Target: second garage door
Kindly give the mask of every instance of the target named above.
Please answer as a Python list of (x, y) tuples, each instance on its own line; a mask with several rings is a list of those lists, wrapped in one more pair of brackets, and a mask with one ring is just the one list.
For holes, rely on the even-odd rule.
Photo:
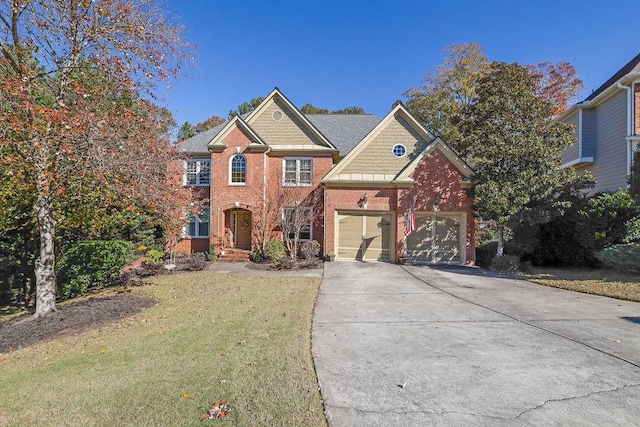
[(409, 261), (417, 262), (438, 263), (464, 263), (464, 254), (461, 250), (463, 243), (461, 240), (465, 234), (461, 229), (464, 225), (463, 217), (457, 216), (434, 216), (426, 214), (416, 214), (416, 230), (407, 237), (407, 253)]
[(354, 213), (342, 212), (338, 212), (338, 233), (337, 242), (339, 259), (378, 260), (388, 261), (390, 254), (390, 244), (392, 240), (391, 214), (387, 213), (368, 213), (358, 212)]

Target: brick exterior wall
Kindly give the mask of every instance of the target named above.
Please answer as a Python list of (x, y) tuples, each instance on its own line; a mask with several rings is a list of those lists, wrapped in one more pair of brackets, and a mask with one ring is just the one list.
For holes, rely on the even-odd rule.
[[(314, 154), (312, 167), (313, 177), (313, 185), (309, 187), (283, 187), (283, 157), (313, 157), (306, 153), (281, 155), (259, 151), (250, 151), (249, 146), (251, 140), (240, 127), (231, 130), (222, 142), (227, 147), (222, 153), (212, 153), (211, 230), (211, 243), (219, 250), (231, 246), (231, 211), (239, 209), (251, 212), (251, 246), (260, 245), (265, 241), (283, 239), (277, 225), (282, 211), (282, 204), (287, 205), (308, 200), (311, 194), (320, 192), (319, 181), (333, 166), (332, 154)], [(246, 185), (230, 185), (230, 159), (237, 154), (243, 154), (247, 161)], [(312, 237), (322, 245), (324, 233), (323, 222), (323, 206), (321, 202), (314, 210), (315, 221), (312, 228)], [(316, 197), (322, 202), (322, 194)]]
[(398, 200), (399, 223), (397, 227), (398, 231), (398, 256), (402, 251), (402, 237), (404, 233), (404, 213), (408, 212), (415, 197), (416, 203), (416, 211), (433, 211), (434, 198), (436, 194), (440, 197), (438, 209), (439, 213), (466, 213), (466, 258), (467, 264), (473, 264), (475, 260), (475, 230), (476, 226), (472, 206), (474, 201), (468, 194), (468, 190), (460, 186), (464, 176), (457, 168), (440, 150), (436, 149), (417, 167), (412, 176), (416, 183), (413, 188), (400, 189)]
[(368, 186), (340, 187), (329, 187), (326, 191), (326, 251), (332, 251), (337, 252), (335, 230), (336, 211), (341, 210), (362, 211), (358, 202), (366, 192), (368, 199), (368, 211), (391, 212), (395, 217), (395, 254), (391, 256), (396, 263), (399, 257), (404, 251), (404, 215), (409, 211), (414, 199), (416, 200), (416, 211), (433, 211), (434, 194), (440, 194), (439, 213), (465, 213), (467, 218), (466, 231), (466, 259), (468, 264), (473, 264), (475, 260), (475, 232), (476, 226), (472, 208), (473, 200), (467, 195), (467, 190), (461, 187), (461, 181), (464, 177), (454, 164), (441, 152), (437, 148), (415, 170), (412, 177), (416, 183), (412, 188), (384, 188)]

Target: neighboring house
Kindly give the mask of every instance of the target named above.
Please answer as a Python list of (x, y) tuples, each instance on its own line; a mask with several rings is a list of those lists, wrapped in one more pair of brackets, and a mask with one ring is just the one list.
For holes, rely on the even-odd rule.
[[(203, 216), (192, 219), (185, 231), (187, 236), (178, 245), (178, 250), (186, 252), (207, 251), (212, 244), (218, 252), (232, 248), (250, 249), (266, 241), (283, 239), (282, 219), (303, 211), (307, 222), (300, 229), (300, 241), (317, 240), (325, 253), (334, 251), (339, 259), (379, 260), (397, 262), (402, 255), (415, 262), (473, 263), (475, 259), (474, 222), (471, 199), (467, 192), (471, 170), (444, 142), (432, 135), (398, 102), (383, 120), (371, 115), (303, 115), (276, 87), (255, 110), (180, 143), (178, 148), (190, 156), (185, 165), (184, 185), (198, 186), (210, 202)], [(415, 230), (404, 238), (409, 211), (415, 212)]]
[(633, 154), (638, 148), (640, 141), (640, 53), (583, 101), (574, 105), (561, 115), (559, 120), (576, 126), (576, 143), (563, 151), (564, 167), (573, 167), (580, 171), (589, 171), (595, 175), (598, 184), (588, 193), (593, 194), (604, 191), (615, 191), (627, 186), (633, 160)]

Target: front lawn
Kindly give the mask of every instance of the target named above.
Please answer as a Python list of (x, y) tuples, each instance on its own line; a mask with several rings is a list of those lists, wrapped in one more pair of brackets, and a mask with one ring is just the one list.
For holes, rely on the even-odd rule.
[(521, 274), (526, 280), (543, 285), (586, 293), (633, 301), (640, 302), (640, 275), (621, 272), (609, 269), (582, 269), (560, 268), (552, 268), (534, 267), (531, 272)]
[(215, 400), (228, 399), (230, 411), (224, 420), (210, 420), (208, 424), (287, 426), (291, 425), (326, 426), (310, 351), (310, 337), (312, 313), (320, 282), (317, 278), (246, 278), (207, 272), (195, 272), (153, 278), (151, 284), (129, 288), (131, 292), (156, 299), (157, 305), (134, 315), (81, 332), (64, 334), (59, 338), (0, 355), (0, 425), (24, 426), (43, 425), (70, 426), (86, 425), (99, 426), (173, 426), (202, 425), (200, 420)]

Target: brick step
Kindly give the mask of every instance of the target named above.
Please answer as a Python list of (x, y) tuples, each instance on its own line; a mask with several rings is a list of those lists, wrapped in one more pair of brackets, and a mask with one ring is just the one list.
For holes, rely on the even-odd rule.
[(249, 250), (234, 248), (228, 248), (224, 250), (224, 254), (218, 254), (218, 261), (225, 262), (248, 262), (250, 259), (250, 255), (251, 251)]

